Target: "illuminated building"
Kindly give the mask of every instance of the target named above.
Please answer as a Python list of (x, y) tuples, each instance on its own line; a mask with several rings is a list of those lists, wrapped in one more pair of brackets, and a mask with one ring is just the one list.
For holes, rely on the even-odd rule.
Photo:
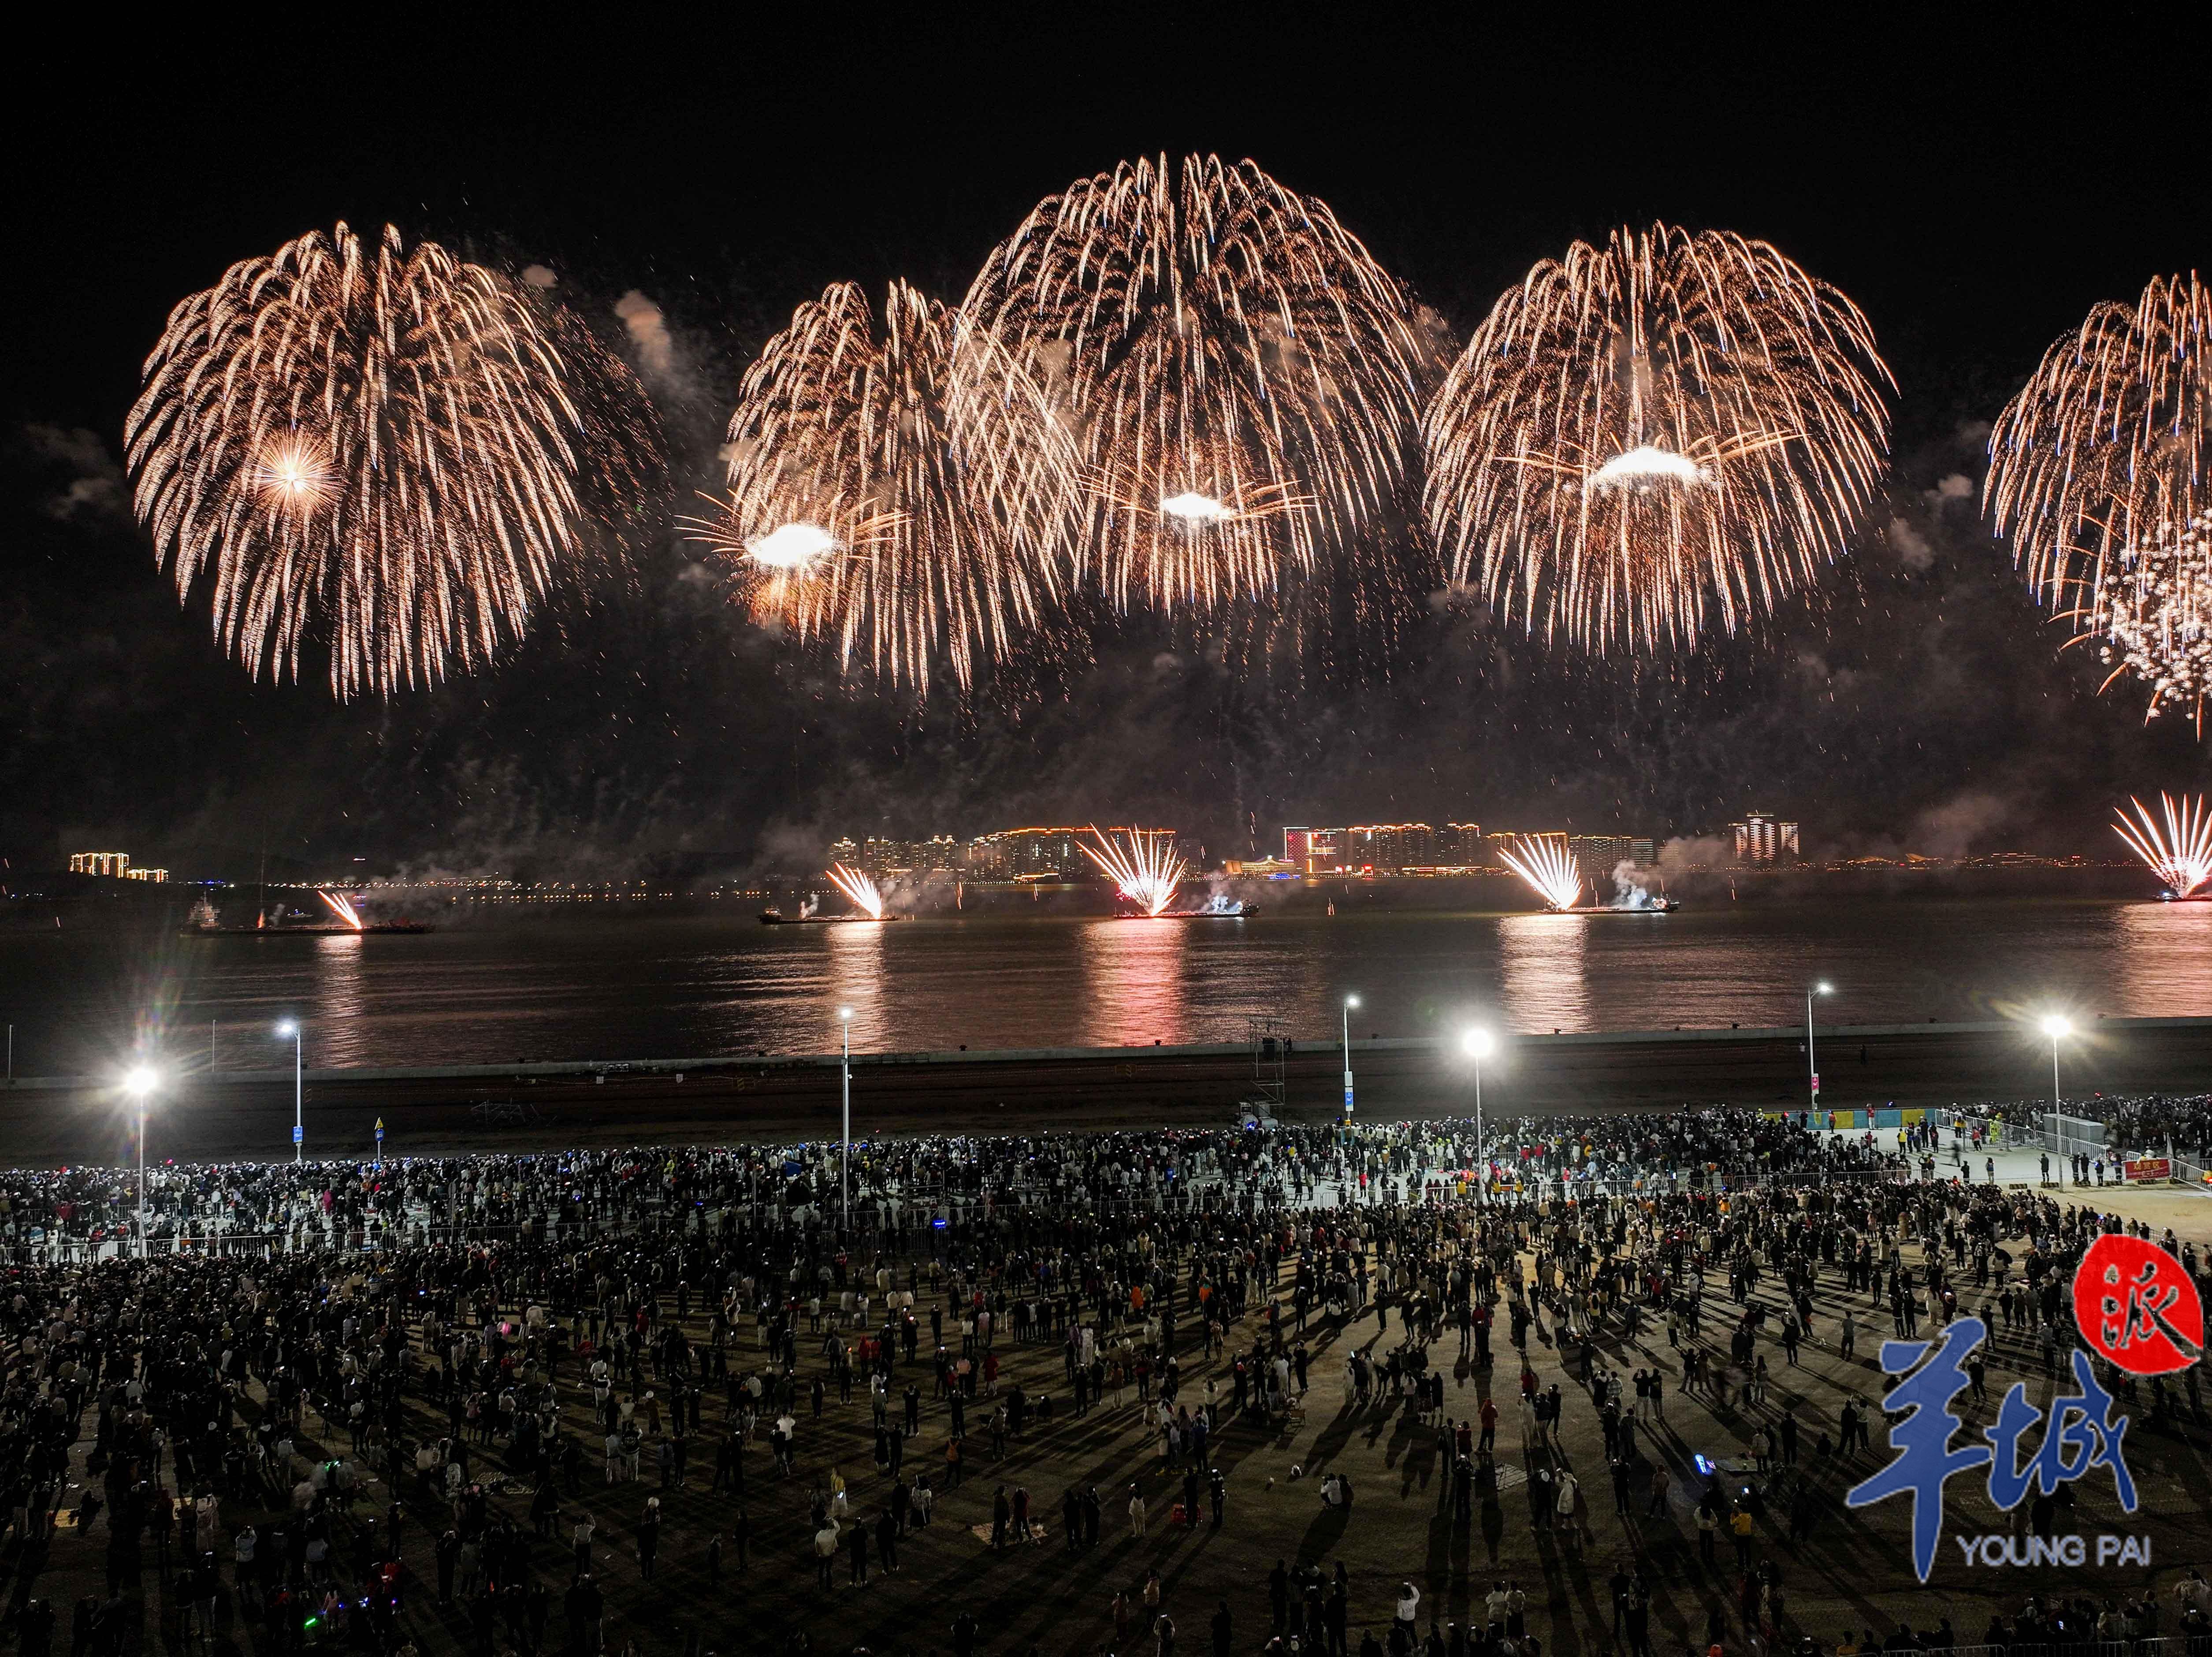
[(1801, 854), (1798, 823), (1778, 819), (1768, 812), (1755, 810), (1747, 812), (1743, 819), (1730, 824), (1736, 862), (1746, 865), (1797, 861)]
[[(1089, 826), (1016, 828), (979, 836), (968, 843), (966, 861), (969, 871), (983, 878), (1088, 880), (1097, 878), (1097, 869), (1084, 854), (1083, 848), (1098, 844)], [(1172, 829), (1101, 827), (1099, 831), (1109, 837), (1133, 834), (1174, 838)], [(1176, 848), (1189, 858), (1189, 851), (1179, 839)]]
[(166, 883), (169, 878), (169, 872), (167, 869), (138, 867), (133, 866), (125, 871), (125, 878), (155, 883)]
[(1614, 868), (1623, 861), (1647, 866), (1654, 861), (1654, 842), (1651, 838), (1624, 835), (1569, 835), (1567, 841), (1568, 849), (1586, 881), (1594, 882), (1610, 877)]
[(70, 854), (69, 865), (70, 872), (121, 878), (128, 877), (131, 867), (129, 854), (118, 852), (86, 852)]

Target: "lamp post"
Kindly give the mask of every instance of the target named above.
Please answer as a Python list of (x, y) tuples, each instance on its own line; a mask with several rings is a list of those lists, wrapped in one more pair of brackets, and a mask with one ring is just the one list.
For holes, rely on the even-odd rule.
[(1806, 994), (1806, 1013), (1810, 1108), (1818, 1109), (1820, 1086), (1814, 1040), (1814, 998), (1817, 995), (1828, 995), (1833, 992), (1832, 986), (1825, 980), (1808, 986)]
[(304, 1135), (303, 1120), (303, 1029), (297, 1021), (287, 1021), (276, 1027), (279, 1038), (289, 1038), (295, 1041), (295, 1121), (293, 1135), (295, 1166), (301, 1162)]
[(1353, 1077), (1350, 1060), (1348, 1021), (1349, 1011), (1361, 1005), (1358, 995), (1349, 995), (1345, 998), (1341, 1006), (1343, 1059), (1343, 1109), (1345, 1116), (1348, 1118), (1353, 1114)]
[[(2040, 1029), (2051, 1039), (2053, 1086), (2052, 1113), (2054, 1116), (2061, 1116), (2059, 1068), (2059, 1041), (2072, 1032), (2070, 1021), (2063, 1015), (2051, 1014), (2042, 1018)], [(2070, 1138), (2061, 1125), (2060, 1132), (2062, 1150), (2070, 1162)]]
[(157, 1078), (151, 1069), (143, 1065), (133, 1068), (124, 1078), (124, 1089), (133, 1098), (137, 1132), (137, 1216), (141, 1258), (146, 1258), (150, 1251), (148, 1234), (145, 1174), (146, 1123), (147, 1101), (156, 1084)]
[(1486, 1204), (1486, 1188), (1489, 1167), (1482, 1119), (1481, 1092), (1482, 1061), (1494, 1050), (1494, 1038), (1486, 1029), (1477, 1027), (1466, 1030), (1462, 1038), (1462, 1049), (1474, 1062), (1474, 1105), (1477, 1159), (1479, 1162), (1478, 1204)]
[(841, 1159), (841, 1227), (849, 1229), (850, 1090), (849, 1036), (853, 1010), (848, 1006), (838, 1009), (842, 1043), (841, 1065), (842, 1137), (842, 1150)]

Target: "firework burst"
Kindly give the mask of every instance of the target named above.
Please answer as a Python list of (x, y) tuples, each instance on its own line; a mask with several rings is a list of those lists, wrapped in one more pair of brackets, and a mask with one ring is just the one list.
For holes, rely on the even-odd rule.
[(2199, 725), (2212, 664), (2212, 296), (2195, 276), (2153, 280), (2134, 306), (2105, 302), (2047, 351), (2035, 374), (2002, 411), (1993, 429), (1983, 504), (2033, 586), (2114, 669), (2106, 685), (2130, 672), (2148, 686), (2151, 716), (2169, 707), (2192, 707)]
[(869, 875), (837, 863), (826, 874), (826, 877), (857, 907), (872, 919), (880, 920), (884, 917), (885, 901), (876, 883)]
[(1499, 853), (1508, 866), (1556, 911), (1570, 910), (1580, 901), (1583, 884), (1577, 865), (1562, 835), (1522, 835), (1515, 845), (1500, 848)]
[(2148, 688), (2146, 721), (2168, 708), (2190, 707), (2201, 737), (2206, 696), (2212, 692), (2212, 513), (2199, 513), (2170, 543), (2151, 549), (2118, 548), (2112, 568), (2094, 588), (2087, 609), (2069, 614), (2083, 629), (2072, 642), (2094, 639), (2102, 660), (2112, 669), (2100, 689), (2130, 673)]
[(1098, 847), (1083, 847), (1084, 853), (1117, 885), (1121, 895), (1140, 908), (1147, 917), (1158, 917), (1168, 908), (1187, 874), (1188, 866), (1175, 848), (1170, 830), (1118, 829), (1111, 838), (1093, 826), (1090, 831), (1099, 842)]
[(1814, 579), (1819, 564), (1835, 556), (1872, 496), (1886, 460), (1889, 423), (1882, 389), (1892, 385), (1865, 318), (1849, 300), (1764, 243), (1720, 232), (1690, 233), (1662, 224), (1645, 233), (1615, 232), (1603, 250), (1577, 242), (1562, 261), (1543, 261), (1497, 304), (1449, 375), (1427, 417), (1426, 521), (1456, 580), (1473, 580), (1506, 620), (1585, 648), (1649, 651), (1689, 643), (1714, 624), (1730, 634)]
[(1007, 651), (1016, 632), (1034, 628), (1060, 586), (1079, 474), (1073, 446), (1049, 418), (1030, 379), (985, 344), (953, 357), (954, 317), (943, 305), (896, 281), (888, 292), (880, 331), (862, 290), (841, 283), (800, 307), (747, 374), (729, 430), (728, 496), (699, 531), (723, 555), (755, 620), (832, 647), (843, 667), (861, 665), (883, 680), (923, 695), (940, 664), (968, 690), (980, 659)]
[(2171, 545), (2212, 505), (2207, 421), (2212, 421), (2212, 384), (2208, 384), (2208, 352), (2212, 352), (2212, 297), (2194, 276), (2152, 281), (2134, 306), (2106, 301), (2094, 307), (2081, 327), (2054, 343), (2024, 388), (2007, 404), (1992, 429), (1984, 505), (2033, 586), (2055, 602), (2077, 584), (2095, 586), (2120, 549)]
[(2208, 812), (2203, 798), (2177, 799), (2161, 793), (2163, 828), (2138, 800), (2130, 799), (2138, 820), (2131, 824), (2124, 812), (2119, 813), (2114, 829), (2166, 886), (2172, 896), (2179, 901), (2212, 894), (2212, 812)]
[(179, 303), (150, 357), (125, 431), (137, 507), (184, 598), (203, 572), (213, 574), (216, 636), (253, 671), (296, 678), (303, 646), (327, 649), (331, 686), (339, 698), (427, 684), (479, 665), (522, 631), (558, 568), (592, 548), (595, 517), (614, 519), (639, 507), (659, 466), (659, 440), (649, 407), (633, 377), (580, 323), (544, 293), (387, 229), (368, 247), (343, 223), (229, 269), (218, 284)]
[(335, 918), (346, 926), (356, 931), (363, 930), (364, 921), (349, 896), (320, 890), (319, 897)]
[(1214, 611), (1238, 599), (1269, 600), (1330, 559), (1382, 560), (1382, 526), (1401, 506), (1433, 360), (1408, 296), (1319, 201), (1291, 192), (1253, 165), (1193, 156), (1172, 171), (1164, 159), (1127, 163), (1046, 199), (989, 258), (963, 302), (963, 348), (1005, 352), (1045, 389), (1054, 423), (1079, 443), (1085, 483), (1079, 569), (1121, 610), (1139, 604), (1165, 613)]

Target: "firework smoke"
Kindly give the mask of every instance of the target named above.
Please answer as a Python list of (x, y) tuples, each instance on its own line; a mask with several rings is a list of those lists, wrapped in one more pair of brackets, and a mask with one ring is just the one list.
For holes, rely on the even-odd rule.
[(1520, 837), (1514, 846), (1501, 847), (1499, 854), (1508, 866), (1535, 891), (1555, 911), (1571, 909), (1580, 901), (1583, 884), (1577, 865), (1568, 847), (1565, 836), (1553, 835)]
[(546, 291), (465, 263), (427, 241), (407, 249), (393, 228), (370, 248), (343, 224), (230, 268), (218, 284), (179, 303), (149, 361), (125, 434), (137, 507), (184, 598), (204, 570), (213, 574), (216, 636), (252, 671), (296, 678), (303, 643), (327, 646), (331, 689), (339, 698), (428, 684), (479, 665), (526, 628), (532, 608), (562, 563), (586, 551), (592, 518), (633, 511), (659, 468), (659, 438), (635, 379)]
[(1841, 293), (1812, 277), (1769, 245), (1722, 232), (1689, 233), (1660, 223), (1646, 233), (1615, 232), (1604, 249), (1577, 243), (1500, 299), (1451, 372), (1426, 418), (1426, 521), (1456, 580), (1474, 580), (1503, 617), (1583, 648), (1647, 651), (1689, 643), (1713, 624), (1729, 633), (1778, 604), (1838, 553), (1872, 495), (1886, 460), (1889, 428), (1882, 388), (1892, 384), (1864, 316)]
[(1172, 833), (1164, 830), (1120, 829), (1111, 839), (1093, 826), (1090, 831), (1099, 842), (1098, 848), (1081, 847), (1086, 856), (1116, 884), (1121, 895), (1140, 908), (1147, 917), (1158, 917), (1169, 907), (1188, 872), (1188, 865), (1174, 847)]
[(2130, 848), (2154, 871), (2177, 901), (2212, 893), (2212, 812), (2207, 812), (2204, 797), (2176, 798), (2161, 793), (2163, 828), (2137, 799), (2130, 799), (2138, 822), (2131, 824), (2124, 812), (2119, 813), (2114, 828)]

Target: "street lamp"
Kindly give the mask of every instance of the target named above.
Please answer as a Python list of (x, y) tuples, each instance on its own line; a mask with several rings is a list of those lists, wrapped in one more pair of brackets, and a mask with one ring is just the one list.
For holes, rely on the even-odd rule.
[(842, 1151), (841, 1160), (841, 1227), (849, 1229), (850, 1095), (849, 1037), (853, 1009), (842, 1006), (838, 1011), (842, 1041), (842, 1053), (841, 1064), (842, 1132)]
[(1353, 1078), (1350, 1061), (1348, 1022), (1349, 1011), (1360, 1005), (1358, 995), (1347, 995), (1344, 999), (1341, 1008), (1343, 1046), (1343, 1099), (1344, 1114), (1348, 1118), (1353, 1112)]
[(1482, 1118), (1481, 1095), (1481, 1062), (1494, 1051), (1494, 1037), (1487, 1029), (1477, 1027), (1464, 1031), (1462, 1040), (1462, 1050), (1474, 1062), (1474, 1110), (1478, 1170), (1478, 1201), (1486, 1202), (1488, 1162)]
[(157, 1085), (158, 1078), (151, 1068), (141, 1065), (131, 1069), (123, 1078), (124, 1089), (134, 1099), (137, 1132), (137, 1215), (142, 1259), (149, 1253), (149, 1239), (148, 1234), (145, 1174), (146, 1116), (148, 1098)]
[(2051, 1041), (2053, 1085), (2053, 1113), (2061, 1111), (2059, 1080), (2059, 1041), (2072, 1033), (2072, 1027), (2069, 1020), (2063, 1015), (2053, 1014), (2044, 1017), (2040, 1025), (2041, 1030)]
[(1814, 997), (1828, 995), (1833, 993), (1832, 986), (1825, 980), (1808, 986), (1806, 995), (1806, 1015), (1810, 1104), (1813, 1108), (1818, 1108), (1820, 1087), (1814, 1043)]
[(303, 1030), (298, 1021), (286, 1021), (276, 1027), (276, 1034), (281, 1038), (294, 1040), (295, 1050), (295, 1121), (293, 1137), (295, 1166), (301, 1162), (304, 1135), (303, 1118)]

